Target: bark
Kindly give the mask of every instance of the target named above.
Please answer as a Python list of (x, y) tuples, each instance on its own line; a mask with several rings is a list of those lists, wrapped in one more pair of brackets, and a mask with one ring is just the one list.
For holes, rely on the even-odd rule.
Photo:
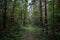
[(21, 10), (21, 27), (23, 25), (23, 21), (22, 14), (22, 8)]
[(24, 13), (23, 25), (24, 27), (26, 23), (26, 14)]
[(47, 0), (45, 0), (45, 18), (44, 22), (45, 26), (45, 34), (47, 40), (48, 37), (48, 25), (47, 14)]
[(42, 0), (40, 0), (40, 26), (43, 26), (43, 22), (42, 13)]
[[(25, 11), (24, 15), (23, 24), (24, 27), (26, 25), (26, 21), (27, 9), (27, 4), (23, 5), (25, 6), (25, 7), (24, 13)], [(27, 1), (25, 2), (27, 3)]]
[(47, 25), (47, 4), (46, 0), (45, 1), (45, 22)]
[(56, 40), (55, 37), (55, 32), (54, 21), (54, 6), (55, 0), (53, 0), (53, 22), (52, 33), (52, 37), (53, 39), (51, 40)]
[(45, 0), (45, 23), (46, 35), (48, 34), (48, 28), (47, 17), (47, 1)]
[(6, 27), (6, 15), (7, 11), (6, 13), (7, 7), (7, 0), (4, 0), (4, 8), (3, 19), (3, 27), (4, 31)]

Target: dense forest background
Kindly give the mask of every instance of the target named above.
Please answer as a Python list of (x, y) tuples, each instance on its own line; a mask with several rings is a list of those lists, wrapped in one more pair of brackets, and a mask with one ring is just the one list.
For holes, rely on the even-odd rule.
[(60, 40), (60, 20), (59, 22), (60, 18), (60, 0), (0, 0), (0, 40)]

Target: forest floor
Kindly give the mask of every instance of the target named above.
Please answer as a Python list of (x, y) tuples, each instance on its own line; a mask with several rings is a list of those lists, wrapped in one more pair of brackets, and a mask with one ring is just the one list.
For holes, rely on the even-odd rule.
[(31, 25), (27, 27), (23, 27), (24, 30), (25, 28), (25, 32), (23, 33), (22, 40), (39, 40), (39, 38), (36, 38), (38, 34), (39, 35), (41, 32), (40, 33), (41, 29), (41, 28), (36, 27), (32, 27)]

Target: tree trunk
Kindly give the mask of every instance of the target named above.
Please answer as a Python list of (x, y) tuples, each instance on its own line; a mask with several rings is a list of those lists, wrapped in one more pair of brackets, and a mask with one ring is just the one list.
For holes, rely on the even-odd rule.
[(47, 0), (45, 0), (45, 18), (44, 22), (45, 32), (46, 40), (48, 37), (48, 26), (47, 15)]
[(42, 0), (40, 0), (40, 26), (43, 26), (43, 22), (42, 13)]
[(51, 40), (56, 40), (55, 37), (55, 31), (54, 20), (54, 7), (55, 3), (54, 5), (55, 1), (56, 0), (53, 0), (53, 22), (52, 33), (52, 37), (53, 39)]
[(5, 4), (4, 8), (3, 19), (3, 28), (5, 31), (6, 25), (6, 15), (7, 11), (6, 13), (7, 7), (7, 0), (4, 0), (4, 6)]
[(23, 25), (24, 26), (26, 26), (26, 21), (27, 9), (27, 3), (26, 5), (27, 1), (27, 0), (24, 1), (26, 2), (24, 6), (25, 6), (24, 14)]
[(45, 19), (44, 23), (45, 23), (46, 35), (48, 34), (48, 28), (47, 17), (47, 1), (45, 0)]

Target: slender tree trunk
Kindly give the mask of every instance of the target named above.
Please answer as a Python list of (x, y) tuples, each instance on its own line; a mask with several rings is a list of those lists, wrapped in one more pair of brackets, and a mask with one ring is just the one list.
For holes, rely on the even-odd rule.
[(42, 13), (42, 0), (40, 0), (40, 26), (43, 26), (43, 22)]
[(51, 40), (56, 40), (55, 37), (55, 31), (54, 20), (54, 6), (55, 0), (53, 0), (53, 22), (52, 33), (52, 37), (53, 39)]
[(26, 24), (26, 11), (24, 14), (23, 25), (24, 27)]
[(45, 23), (46, 35), (48, 35), (48, 28), (47, 17), (47, 0), (45, 0)]
[[(26, 21), (27, 9), (27, 4), (25, 4), (25, 8), (24, 13), (25, 11), (24, 15), (23, 24), (24, 27), (26, 25)], [(27, 3), (27, 0), (24, 1)]]
[(6, 15), (7, 11), (6, 13), (7, 7), (7, 0), (4, 0), (4, 6), (5, 4), (4, 8), (3, 19), (3, 28), (5, 31), (6, 25)]
[(47, 25), (47, 4), (46, 0), (45, 1), (45, 22)]
[(21, 10), (21, 27), (23, 24), (22, 20), (23, 22), (22, 15), (22, 8)]
[(48, 37), (48, 26), (47, 15), (47, 0), (45, 0), (45, 22), (44, 20), (45, 28), (45, 34), (47, 40)]

